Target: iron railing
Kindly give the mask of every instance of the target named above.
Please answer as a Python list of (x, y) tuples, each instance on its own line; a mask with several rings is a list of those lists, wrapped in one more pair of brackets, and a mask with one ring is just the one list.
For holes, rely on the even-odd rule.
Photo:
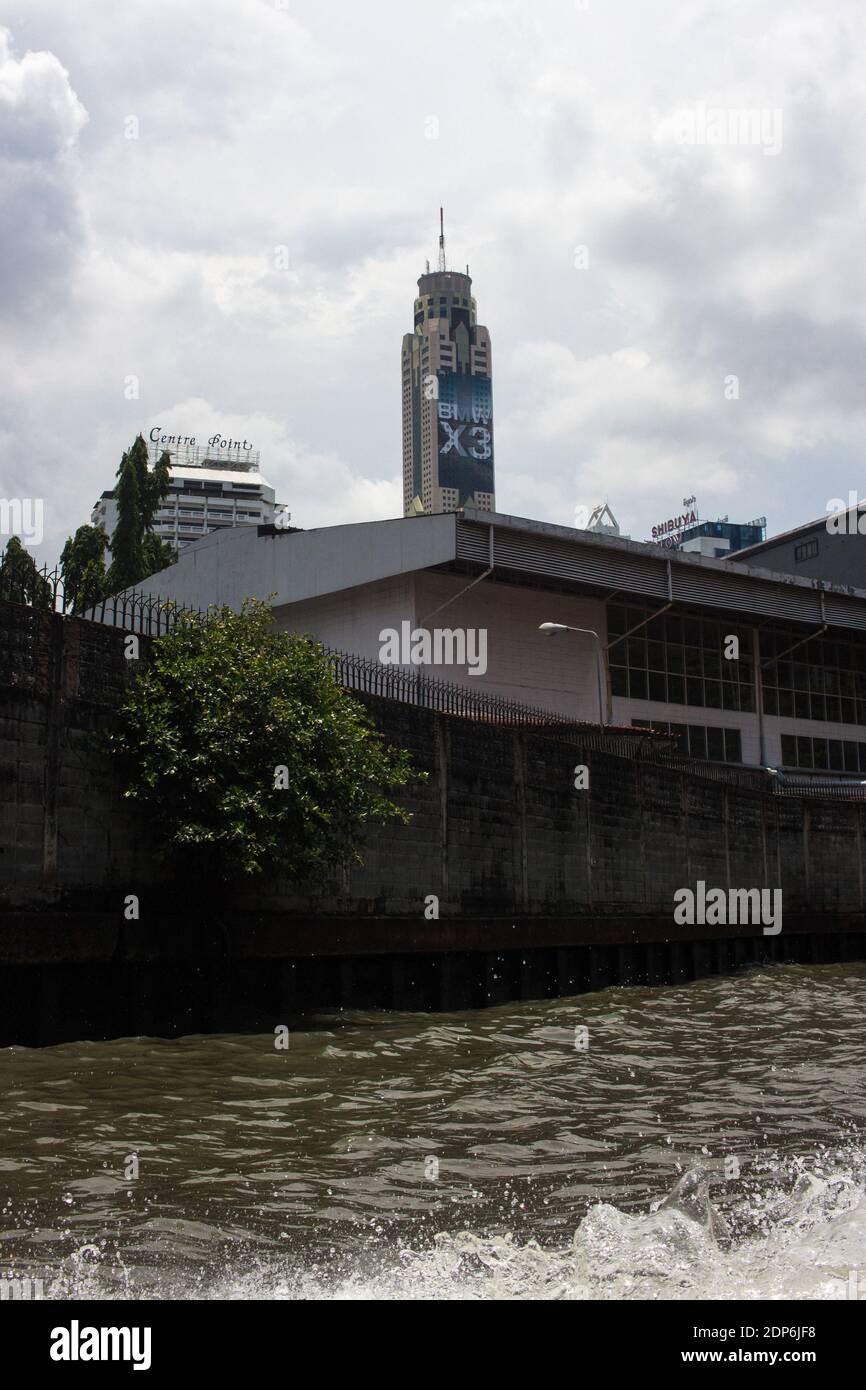
[(595, 730), (597, 726), (569, 718), (554, 711), (534, 706), (431, 676), (420, 670), (412, 671), (400, 666), (384, 664), (376, 660), (329, 648), (322, 648), (332, 664), (337, 682), (346, 689), (395, 700), (440, 712), (498, 724), (542, 725), (548, 727)]
[(201, 610), (158, 596), (131, 590), (93, 600), (84, 593), (70, 589), (58, 567), (50, 570), (45, 565), (40, 569), (0, 564), (0, 599), (23, 604), (35, 609), (83, 618), (144, 635), (157, 636), (167, 633), (183, 613), (191, 613), (205, 617)]
[(766, 790), (769, 785), (772, 790), (772, 780), (763, 769), (696, 758), (676, 751), (659, 750), (655, 757), (656, 761), (675, 770), (696, 774), (707, 780), (715, 781), (759, 791)]
[(765, 774), (772, 785), (772, 789), (777, 796), (800, 797), (804, 796), (859, 801), (866, 799), (866, 782), (840, 776), (839, 778), (816, 776), (779, 774), (774, 771), (769, 771)]
[(140, 594), (134, 591), (127, 591), (116, 596), (105, 598), (76, 616), (147, 636), (157, 637), (167, 634), (184, 614), (205, 619), (207, 615), (198, 609), (153, 595)]

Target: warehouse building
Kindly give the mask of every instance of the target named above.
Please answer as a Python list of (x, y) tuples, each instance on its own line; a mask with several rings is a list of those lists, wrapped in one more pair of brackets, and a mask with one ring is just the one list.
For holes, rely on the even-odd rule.
[[(284, 630), (311, 634), (328, 646), (376, 660), (426, 664), (432, 676), (589, 721), (658, 728), (675, 733), (682, 748), (700, 758), (851, 776), (866, 773), (866, 592), (590, 532), (469, 508), (459, 512), (291, 532), (270, 525), (221, 531), (186, 546), (175, 564), (142, 585), (142, 590), (205, 610), (213, 602), (237, 607), (250, 595), (272, 602), (277, 625)], [(437, 632), (451, 635), (437, 644), (415, 638)]]

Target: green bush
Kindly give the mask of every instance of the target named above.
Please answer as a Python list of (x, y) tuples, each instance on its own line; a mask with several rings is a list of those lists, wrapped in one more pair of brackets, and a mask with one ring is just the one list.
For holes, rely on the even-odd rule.
[(149, 660), (130, 686), (108, 744), (123, 766), (127, 796), (149, 814), (163, 851), (189, 869), (227, 880), (279, 869), (298, 881), (317, 876), (329, 881), (342, 863), (362, 861), (359, 849), (367, 823), (410, 819), (387, 793), (404, 786), (412, 775), (408, 752), (390, 747), (373, 726), (364, 708), (337, 684), (327, 657), (314, 641), (274, 631), (269, 606), (251, 599), (239, 614), (226, 607), (211, 609), (207, 621), (186, 613), (168, 635), (154, 641)]

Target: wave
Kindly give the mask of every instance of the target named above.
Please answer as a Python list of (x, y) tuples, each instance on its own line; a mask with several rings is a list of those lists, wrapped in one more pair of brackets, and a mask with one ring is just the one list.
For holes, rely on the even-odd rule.
[[(716, 1192), (725, 1179), (701, 1167), (688, 1168), (666, 1196), (644, 1213), (629, 1213), (603, 1202), (591, 1207), (564, 1248), (543, 1247), (534, 1239), (520, 1243), (509, 1233), (441, 1232), (427, 1248), (345, 1253), (305, 1265), (235, 1249), (222, 1275), (211, 1268), (192, 1281), (188, 1274), (132, 1266), (107, 1268), (96, 1245), (85, 1246), (66, 1261), (45, 1295), (55, 1298), (133, 1298), (325, 1300), (589, 1300), (866, 1299), (866, 1194), (862, 1156), (847, 1154), (847, 1164), (806, 1171), (801, 1159), (781, 1165), (770, 1183), (723, 1205)], [(206, 1244), (214, 1239), (211, 1231), (202, 1234)]]

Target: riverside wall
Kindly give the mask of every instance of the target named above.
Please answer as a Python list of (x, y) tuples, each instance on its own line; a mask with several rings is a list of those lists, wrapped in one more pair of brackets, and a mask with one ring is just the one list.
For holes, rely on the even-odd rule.
[[(116, 768), (97, 745), (137, 664), (124, 656), (124, 633), (95, 623), (4, 603), (0, 617), (0, 1042), (49, 1042), (71, 1037), (267, 1026), (312, 1007), (460, 1008), (626, 983), (668, 983), (757, 961), (863, 959), (866, 954), (863, 802), (773, 796), (755, 773), (729, 779), (627, 752), (625, 741), (604, 747), (597, 735), (490, 725), (372, 696), (361, 696), (387, 739), (407, 748), (428, 779), (406, 791), (411, 824), (371, 829), (363, 864), (304, 891), (273, 878), (218, 910), (205, 886), (171, 880), (158, 858), (151, 826), (123, 796)], [(783, 932), (769, 938), (753, 927), (674, 927), (673, 894), (701, 879), (714, 888), (782, 888)], [(575, 790), (574, 768), (589, 768), (589, 789)], [(129, 894), (138, 899), (138, 919), (124, 916)], [(147, 660), (149, 639), (141, 637), (140, 660)]]

